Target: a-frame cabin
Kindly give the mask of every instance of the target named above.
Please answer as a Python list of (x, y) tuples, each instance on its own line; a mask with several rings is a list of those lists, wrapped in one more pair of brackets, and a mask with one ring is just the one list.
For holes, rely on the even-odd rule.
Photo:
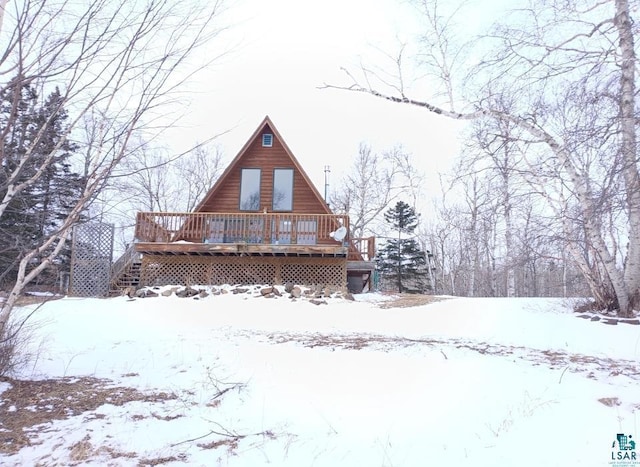
[(375, 238), (355, 239), (350, 237), (348, 215), (333, 214), (269, 118), (265, 117), (254, 133), (192, 213), (173, 213), (141, 212), (137, 214), (134, 250), (141, 256), (140, 285), (271, 284), (291, 282), (295, 284), (338, 287), (358, 292), (372, 280)]

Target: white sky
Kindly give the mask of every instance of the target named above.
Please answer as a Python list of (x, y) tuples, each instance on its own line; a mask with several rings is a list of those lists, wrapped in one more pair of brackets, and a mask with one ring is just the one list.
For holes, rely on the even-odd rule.
[(396, 37), (409, 38), (415, 26), (407, 7), (394, 0), (329, 0), (319, 3), (294, 0), (243, 0), (227, 12), (228, 23), (235, 23), (226, 38), (241, 44), (214, 65), (210, 72), (200, 76), (197, 95), (189, 107), (189, 113), (177, 135), (188, 144), (206, 139), (225, 130), (231, 130), (218, 139), (228, 160), (234, 157), (264, 117), (268, 114), (321, 193), (324, 189), (324, 165), (331, 165), (330, 189), (334, 189), (357, 153), (360, 142), (368, 142), (378, 152), (400, 143), (413, 156), (417, 166), (427, 174), (428, 193), (438, 193), (437, 171), (442, 171), (457, 149), (456, 136), (460, 124), (430, 114), (424, 110), (383, 101), (367, 95), (336, 90), (316, 89), (324, 83), (345, 83), (346, 76), (339, 70), (342, 66), (355, 68), (364, 54), (371, 55), (375, 47), (390, 51), (396, 51)]

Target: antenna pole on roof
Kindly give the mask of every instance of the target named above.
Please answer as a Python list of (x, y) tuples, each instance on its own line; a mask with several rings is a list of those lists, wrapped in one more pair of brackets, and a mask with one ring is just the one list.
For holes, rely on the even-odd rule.
[(329, 205), (328, 197), (329, 181), (330, 166), (325, 164), (324, 169), (325, 182), (324, 191), (324, 196), (325, 202)]

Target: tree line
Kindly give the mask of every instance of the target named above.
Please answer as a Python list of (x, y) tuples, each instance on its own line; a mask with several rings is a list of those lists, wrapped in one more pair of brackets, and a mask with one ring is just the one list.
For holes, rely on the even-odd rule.
[[(363, 142), (349, 169), (331, 199), (332, 209), (350, 214), (354, 237), (375, 236), (378, 241), (377, 269), (380, 275), (379, 289), (390, 291), (410, 291), (462, 296), (534, 296), (579, 297), (588, 296), (589, 292), (581, 273), (566, 250), (566, 239), (554, 229), (554, 216), (542, 206), (516, 171), (494, 169), (474, 143), (472, 127), (465, 147), (450, 173), (441, 174), (440, 195), (426, 202), (419, 202), (427, 199), (426, 176), (418, 169), (413, 155), (398, 147), (378, 152)], [(397, 170), (397, 160), (401, 153), (404, 170)], [(407, 278), (407, 282), (399, 285), (398, 278)]]
[[(0, 1), (0, 120), (0, 249), (0, 278), (9, 290), (8, 297), (0, 303), (0, 345), (5, 344), (11, 312), (25, 287), (51, 268), (64, 262), (71, 230), (77, 224), (100, 215), (96, 201), (120, 180), (133, 174), (132, 161), (174, 121), (168, 108), (174, 109), (188, 88), (185, 84), (225, 51), (214, 42), (224, 28), (220, 21), (224, 11), (220, 1), (180, 0), (172, 2), (153, 0), (142, 2), (91, 0), (70, 3), (64, 0), (25, 0), (18, 2)], [(200, 53), (207, 46), (207, 54)]]
[[(443, 198), (435, 204), (418, 208), (425, 179), (400, 146), (379, 154), (362, 144), (347, 179), (331, 200), (333, 209), (350, 213), (354, 236), (378, 235), (390, 240), (380, 249), (392, 263), (394, 251), (402, 251), (404, 239), (415, 241), (415, 250), (433, 261), (433, 266), (416, 265), (416, 270), (432, 272), (429, 283), (434, 292), (461, 295), (590, 295), (597, 307), (630, 316), (640, 300), (640, 174), (637, 161), (637, 26), (628, 0), (580, 1), (534, 0), (504, 15), (483, 36), (468, 38), (457, 22), (466, 6), (429, 0), (410, 1), (424, 29), (409, 47), (404, 43), (396, 55), (389, 54), (388, 73), (381, 74), (368, 67), (346, 71), (346, 83), (325, 86), (363, 93), (403, 105), (416, 106), (440, 116), (469, 122), (465, 145), (454, 171), (441, 179)], [(203, 161), (211, 162), (206, 178), (193, 175), (192, 192), (170, 190), (171, 169), (179, 158), (151, 144), (169, 122), (161, 120), (161, 109), (172, 104), (189, 78), (208, 64), (198, 52), (221, 32), (219, 2), (136, 2), (88, 0), (70, 8), (64, 0), (1, 2), (0, 30), (4, 36), (0, 61), (1, 170), (0, 177), (1, 280), (14, 284), (0, 311), (0, 327), (5, 323), (22, 289), (53, 265), (64, 263), (71, 228), (79, 222), (105, 214), (99, 205), (118, 210), (117, 193), (136, 186), (136, 199), (145, 199), (145, 208), (163, 210), (191, 204), (211, 183), (219, 168), (220, 152), (192, 152), (196, 166), (184, 161), (182, 168), (188, 174)], [(399, 212), (419, 214), (419, 209), (430, 211), (411, 231), (394, 239), (392, 233), (401, 231)], [(432, 90), (432, 97), (416, 99), (409, 82)]]
[[(489, 293), (518, 294), (518, 290), (545, 293), (541, 288), (558, 281), (565, 294), (588, 292), (598, 310), (616, 310), (620, 316), (631, 316), (640, 305), (640, 172), (638, 167), (637, 112), (637, 50), (638, 22), (632, 17), (636, 11), (628, 0), (581, 1), (537, 0), (515, 3), (480, 37), (469, 37), (457, 19), (464, 16), (465, 5), (433, 0), (412, 0), (411, 4), (424, 29), (408, 48), (403, 45), (395, 55), (387, 54), (395, 80), (364, 65), (360, 69), (346, 70), (346, 82), (325, 87), (363, 93), (403, 105), (416, 106), (441, 117), (467, 121), (473, 127), (472, 144), (459, 174), (464, 202), (440, 206), (446, 224), (432, 232), (440, 243), (434, 249), (443, 265), (441, 284), (448, 282), (457, 293), (468, 293), (480, 287)], [(460, 228), (450, 231), (446, 225), (458, 211), (463, 213)], [(446, 265), (467, 264), (463, 281), (454, 270), (446, 272)], [(407, 83), (422, 83), (419, 95)], [(452, 241), (465, 248), (445, 248), (444, 244)], [(424, 99), (423, 89), (434, 91)], [(405, 56), (413, 50), (413, 61)]]

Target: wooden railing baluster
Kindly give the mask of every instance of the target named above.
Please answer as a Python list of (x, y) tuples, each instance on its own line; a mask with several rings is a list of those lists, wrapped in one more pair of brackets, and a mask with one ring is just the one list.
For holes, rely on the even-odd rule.
[[(138, 212), (136, 218), (135, 236), (139, 242), (152, 242), (169, 243), (181, 240), (197, 243), (244, 243), (283, 244), (316, 244), (335, 245), (335, 240), (328, 235), (343, 225), (349, 233), (349, 217), (345, 215), (321, 214), (251, 213), (176, 213)], [(345, 245), (351, 245), (350, 257), (356, 258), (360, 257), (372, 262), (375, 255), (375, 237), (352, 238), (348, 235), (343, 241)]]

